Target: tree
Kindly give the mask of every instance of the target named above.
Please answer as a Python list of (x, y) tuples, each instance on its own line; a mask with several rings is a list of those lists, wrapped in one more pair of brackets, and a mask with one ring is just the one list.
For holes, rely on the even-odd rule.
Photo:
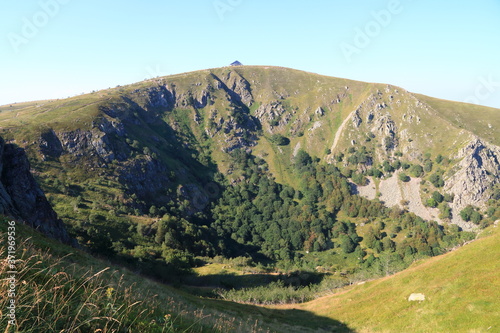
[(346, 254), (354, 252), (355, 249), (357, 244), (355, 244), (353, 240), (349, 236), (345, 235), (341, 235), (340, 239), (341, 241), (341, 248), (343, 251)]
[(434, 173), (429, 177), (429, 181), (436, 187), (439, 188), (444, 186), (444, 181), (440, 175), (436, 173)]
[(432, 195), (432, 198), (438, 203), (439, 203), (443, 202), (444, 198), (443, 195), (441, 195), (438, 191), (434, 191)]
[(482, 218), (481, 214), (479, 212), (475, 211), (474, 210), (471, 214), (470, 219), (473, 223), (477, 225), (481, 222)]
[(363, 174), (357, 173), (356, 172), (352, 174), (352, 179), (354, 183), (360, 186), (362, 186), (366, 185), (367, 181), (366, 177)]
[(407, 182), (410, 181), (411, 178), (405, 173), (401, 172), (398, 177), (399, 177), (399, 180), (403, 182)]
[(474, 211), (474, 209), (470, 204), (463, 209), (461, 210), (460, 215), (463, 220), (468, 222), (469, 220), (470, 222), (472, 214)]
[(424, 172), (424, 171), (421, 165), (417, 164), (413, 165), (412, 165), (409, 170), (410, 173), (413, 177), (418, 178), (422, 176)]
[(394, 252), (396, 248), (396, 245), (394, 241), (393, 241), (389, 238), (384, 238), (382, 242), (383, 246), (383, 247), (385, 251)]
[(149, 215), (152, 217), (156, 217), (158, 214), (158, 210), (156, 206), (154, 205), (152, 205), (149, 210)]
[(394, 172), (394, 168), (392, 167), (388, 161), (384, 161), (383, 164), (384, 171), (389, 173)]
[(274, 134), (270, 137), (270, 141), (276, 144), (281, 146), (288, 145), (290, 142), (291, 141), (287, 138), (279, 134)]
[(311, 157), (305, 150), (301, 149), (297, 152), (297, 153), (295, 157), (295, 165), (300, 168), (304, 166), (308, 165), (312, 163), (312, 159)]

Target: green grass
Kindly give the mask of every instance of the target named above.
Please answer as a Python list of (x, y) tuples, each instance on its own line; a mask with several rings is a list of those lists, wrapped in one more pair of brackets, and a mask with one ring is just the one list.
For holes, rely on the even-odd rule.
[(465, 129), (486, 140), (496, 145), (500, 145), (500, 138), (497, 130), (500, 126), (500, 110), (498, 109), (478, 105), (462, 103), (434, 98), (423, 95), (416, 95), (420, 99), (429, 104), (436, 112), (459, 128), (461, 129)]
[[(30, 228), (17, 223), (16, 228), (17, 253), (17, 307), (16, 314), (17, 326), (9, 326), (6, 320), (0, 321), (0, 332), (138, 332), (302, 332), (315, 331), (321, 327), (338, 327), (340, 332), (350, 332), (347, 327), (335, 320), (295, 310), (274, 310), (255, 306), (217, 300), (203, 299), (154, 281), (107, 262), (44, 237)], [(0, 227), (1, 250), (0, 273), (5, 278), (9, 269), (5, 254), (5, 244), (7, 228), (6, 220), (2, 220)], [(3, 315), (9, 301), (8, 297), (0, 297), (0, 308)], [(4, 278), (0, 283), (3, 296), (8, 283)], [(297, 315), (304, 319), (300, 321), (295, 320)]]
[[(285, 306), (276, 308), (293, 308), (310, 311), (320, 316), (327, 316), (343, 321), (358, 332), (486, 332), (500, 330), (500, 279), (498, 275), (500, 268), (500, 233), (498, 228), (491, 228), (484, 232), (488, 235), (451, 253), (417, 262), (410, 268), (393, 276), (372, 281), (346, 289), (343, 293), (327, 297), (297, 306)], [(423, 293), (426, 297), (425, 302), (411, 302), (407, 300), (411, 293)]]

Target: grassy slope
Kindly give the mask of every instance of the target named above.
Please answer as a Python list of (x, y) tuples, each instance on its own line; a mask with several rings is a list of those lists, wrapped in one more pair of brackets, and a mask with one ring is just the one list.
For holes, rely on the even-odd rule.
[[(497, 227), (486, 230), (488, 235), (453, 252), (417, 263), (408, 269), (393, 276), (369, 282), (352, 287), (342, 294), (326, 297), (307, 303), (296, 306), (290, 305), (276, 308), (294, 308), (312, 312), (319, 316), (327, 316), (346, 323), (358, 332), (473, 332), (500, 331), (500, 280), (498, 276), (500, 269), (500, 231)], [(423, 302), (408, 302), (408, 296), (412, 293), (424, 293), (427, 299)]]
[[(97, 329), (108, 332), (132, 327), (132, 331), (153, 332), (317, 332), (320, 327), (337, 327), (340, 332), (351, 332), (346, 326), (335, 320), (304, 311), (283, 309), (269, 309), (256, 306), (218, 300), (199, 298), (163, 284), (154, 281), (114, 265), (106, 260), (96, 258), (43, 236), (28, 227), (16, 224), (17, 259), (20, 259), (15, 267), (18, 272), (17, 297), (18, 310), (16, 314), (18, 330), (13, 327), (7, 328), (4, 320), (0, 321), (0, 332), (34, 332), (70, 329), (71, 325), (84, 327), (71, 332), (81, 332), (91, 328), (92, 332)], [(4, 241), (7, 237), (7, 223), (0, 215), (0, 252), (6, 253)], [(6, 257), (2, 256), (0, 263), (0, 275), (7, 276), (8, 267)], [(0, 297), (0, 307), (5, 309), (9, 301), (8, 297)], [(7, 280), (0, 280), (0, 290), (7, 290)], [(113, 287), (112, 297), (106, 296)], [(169, 316), (169, 320), (165, 321), (165, 315)]]
[[(200, 300), (188, 295), (182, 297), (182, 302), (189, 304), (190, 309), (204, 308), (217, 309), (213, 316), (220, 316), (220, 311), (231, 314), (236, 318), (259, 318), (268, 322), (273, 318), (278, 318), (273, 328), (280, 331), (294, 331), (282, 323), (297, 326), (296, 330), (304, 329), (301, 324), (313, 329), (336, 325), (336, 319), (346, 322), (360, 331), (450, 331), (485, 330), (500, 318), (496, 308), (500, 308), (498, 280), (494, 274), (499, 268), (499, 239), (498, 232), (494, 236), (481, 240), (454, 253), (427, 261), (393, 277), (367, 283), (344, 294), (315, 301), (298, 307), (301, 311), (292, 310), (278, 311), (217, 301)], [(305, 133), (304, 137), (291, 137), (291, 145), (283, 149), (287, 156), (282, 156), (278, 149), (274, 148), (263, 138), (255, 150), (269, 153), (271, 169), (275, 174), (286, 173), (293, 147), (299, 142), (313, 154), (322, 157), (325, 147), (330, 147), (337, 129), (350, 112), (366, 99), (377, 86), (381, 90), (384, 86), (327, 77), (283, 68), (249, 67), (234, 68), (252, 84), (252, 93), (256, 101), (262, 104), (277, 100), (277, 95), (289, 96), (286, 101), (298, 110), (296, 117), (311, 118), (311, 122), (304, 125)], [(99, 114), (98, 106), (117, 99), (120, 93), (131, 93), (134, 89), (155, 86), (154, 81), (147, 81), (128, 86), (107, 90), (63, 100), (32, 102), (14, 107), (0, 107), (0, 128), (13, 128), (11, 136), (28, 141), (37, 137), (37, 132), (47, 125), (57, 130), (70, 130), (83, 127), (90, 127), (93, 119)], [(498, 144), (494, 131), (497, 127), (499, 110), (440, 100), (420, 95), (415, 96), (430, 105), (450, 128), (435, 134), (450, 137), (448, 129), (458, 132), (463, 128), (483, 137), (489, 141)], [(203, 86), (196, 88), (193, 83), (205, 81), (210, 72), (220, 75), (229, 72), (229, 67), (176, 75), (165, 78), (168, 83), (175, 83), (179, 91), (193, 90), (194, 96)], [(180, 295), (170, 289), (126, 272), (129, 281), (137, 282), (140, 289), (153, 289), (157, 293), (180, 299)], [(407, 302), (406, 299), (411, 292), (424, 292), (429, 300), (421, 304)], [(345, 87), (349, 85), (349, 96), (336, 106), (329, 104)], [(307, 131), (318, 118), (328, 124), (310, 136)], [(319, 106), (325, 110), (325, 117), (320, 119), (315, 116), (314, 111)], [(288, 136), (290, 128), (288, 126), (277, 131)], [(283, 180), (293, 185), (294, 181), (283, 176)], [(439, 136), (434, 142), (444, 145)], [(186, 116), (187, 121), (192, 122), (192, 116)], [(399, 123), (401, 114), (394, 119)], [(422, 124), (422, 128), (429, 128), (428, 124)], [(223, 105), (215, 104), (222, 111)], [(346, 140), (344, 148), (350, 143)]]
[(500, 126), (500, 110), (493, 108), (476, 105), (457, 102), (433, 98), (428, 96), (415, 94), (416, 97), (428, 104), (442, 116), (458, 128), (462, 128), (470, 131), (484, 139), (496, 145), (500, 145), (500, 138), (497, 134)]

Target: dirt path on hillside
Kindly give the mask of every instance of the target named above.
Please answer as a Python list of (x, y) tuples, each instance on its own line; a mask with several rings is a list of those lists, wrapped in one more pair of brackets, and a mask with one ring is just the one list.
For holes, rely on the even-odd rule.
[(357, 110), (353, 110), (346, 118), (339, 127), (336, 133), (335, 134), (334, 141), (331, 148), (331, 151), (334, 152), (345, 126), (348, 122), (353, 116), (356, 111)]

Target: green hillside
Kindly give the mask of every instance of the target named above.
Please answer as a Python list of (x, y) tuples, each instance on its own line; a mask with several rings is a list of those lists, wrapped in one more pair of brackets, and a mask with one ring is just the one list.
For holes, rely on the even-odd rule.
[[(9, 325), (7, 320), (1, 320), (0, 325), (2, 332), (151, 332), (305, 332), (314, 331), (319, 327), (336, 327), (345, 332), (349, 332), (346, 326), (332, 319), (319, 317), (303, 311), (275, 310), (229, 302), (199, 298), (117, 266), (107, 260), (95, 258), (83, 252), (46, 238), (28, 227), (16, 224), (17, 253), (16, 274), (16, 326)], [(6, 254), (7, 220), (3, 216), (0, 228), (0, 250)], [(1, 313), (4, 318), (10, 300), (6, 292), (0, 300)], [(10, 270), (6, 257), (2, 257), (0, 268), (0, 274), (6, 278)], [(9, 280), (3, 279), (0, 285), (1, 290), (9, 290)]]
[[(329, 330), (334, 326), (350, 331), (335, 320), (360, 328), (364, 327), (346, 305), (345, 318), (326, 312), (311, 319), (311, 314), (324, 308), (304, 312), (263, 310), (259, 307), (238, 305), (227, 301), (262, 305), (305, 302), (328, 294), (347, 285), (400, 272), (420, 260), (439, 256), (469, 241), (500, 218), (500, 150), (497, 128), (500, 123), (500, 110), (420, 96), (395, 86), (340, 79), (281, 67), (241, 66), (211, 69), (162, 77), (70, 98), (0, 106), (0, 134), (9, 146), (9, 151), (26, 151), (33, 174), (56, 213), (86, 254), (76, 251), (82, 262), (88, 263), (92, 256), (105, 259), (131, 280), (147, 277), (157, 281), (158, 293), (174, 293), (191, 307), (214, 308), (243, 324), (261, 312), (264, 326), (280, 331), (285, 325)], [(366, 322), (369, 329), (387, 321), (388, 317)], [(85, 270), (67, 280), (80, 282)], [(209, 322), (199, 329), (211, 329), (217, 324)], [(180, 329), (199, 324), (188, 320)], [(97, 307), (106, 307), (106, 299), (101, 297)], [(362, 290), (376, 283), (371, 282), (354, 290)], [(120, 301), (133, 305), (134, 298)], [(139, 290), (150, 288), (148, 280)], [(122, 318), (129, 323), (132, 313)], [(161, 283), (176, 286), (163, 289)], [(23, 159), (27, 175), (29, 164)], [(149, 296), (139, 295), (142, 302)]]
[[(319, 316), (326, 316), (342, 321), (358, 332), (492, 332), (500, 330), (500, 282), (498, 275), (500, 268), (500, 233), (497, 227), (485, 230), (479, 239), (452, 252), (435, 258), (417, 262), (405, 271), (389, 277), (367, 282), (347, 289), (338, 295), (329, 296), (298, 306), (284, 306), (279, 309), (297, 309), (309, 311)], [(425, 301), (421, 302), (415, 301), (411, 302), (407, 299), (413, 293), (424, 293)]]

